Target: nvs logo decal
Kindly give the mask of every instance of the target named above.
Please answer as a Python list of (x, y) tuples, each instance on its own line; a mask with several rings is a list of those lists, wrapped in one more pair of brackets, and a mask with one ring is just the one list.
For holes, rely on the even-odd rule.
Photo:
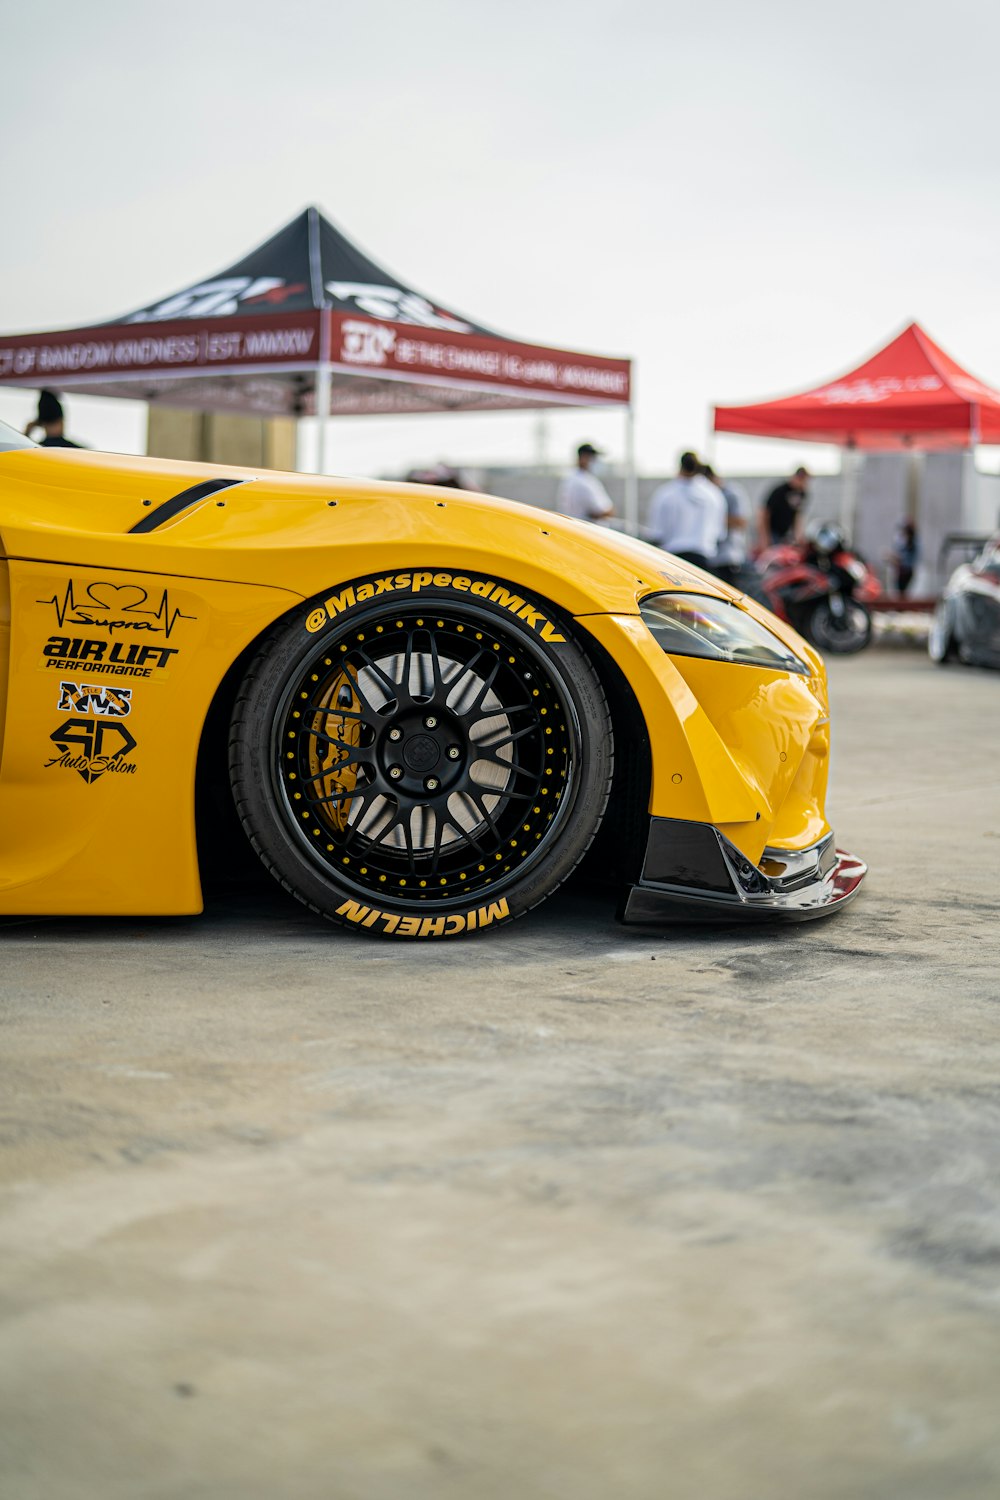
[(131, 711), (132, 689), (114, 688), (98, 685), (61, 681), (57, 707), (62, 712), (92, 713), (101, 717), (120, 718), (128, 716)]

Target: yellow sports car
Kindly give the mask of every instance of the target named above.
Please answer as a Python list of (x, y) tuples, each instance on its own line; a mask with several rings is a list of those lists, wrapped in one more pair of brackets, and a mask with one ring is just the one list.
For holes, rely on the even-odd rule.
[(587, 853), (619, 882), (625, 921), (821, 916), (855, 894), (866, 867), (837, 849), (824, 813), (830, 731), (823, 664), (813, 648), (758, 605), (660, 550), (590, 525), (497, 499), (429, 488), (228, 469), (38, 447), (0, 426), (0, 914), (186, 914), (202, 910), (199, 862), (234, 804), (249, 843), (276, 879), (316, 912), (350, 928), (393, 938), (442, 938), (489, 928), (517, 917), (554, 892)]

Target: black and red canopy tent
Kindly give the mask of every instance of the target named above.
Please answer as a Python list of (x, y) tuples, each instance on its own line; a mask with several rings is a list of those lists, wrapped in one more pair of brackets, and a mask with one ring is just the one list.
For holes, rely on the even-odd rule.
[[(61, 392), (131, 398), (193, 409), (272, 416), (364, 415), (584, 406), (617, 407), (631, 413), (631, 362), (514, 341), (424, 296), (372, 261), (312, 206), (260, 246), (222, 272), (110, 322), (62, 331), (0, 336), (0, 386), (55, 387)], [(320, 469), (324, 456), (321, 422)]]

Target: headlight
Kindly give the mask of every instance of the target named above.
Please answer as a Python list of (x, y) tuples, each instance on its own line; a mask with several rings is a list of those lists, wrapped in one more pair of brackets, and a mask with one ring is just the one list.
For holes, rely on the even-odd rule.
[(697, 657), (809, 675), (811, 669), (773, 634), (733, 604), (706, 596), (675, 593), (666, 593), (644, 598), (639, 605), (641, 616), (655, 638), (667, 654)]

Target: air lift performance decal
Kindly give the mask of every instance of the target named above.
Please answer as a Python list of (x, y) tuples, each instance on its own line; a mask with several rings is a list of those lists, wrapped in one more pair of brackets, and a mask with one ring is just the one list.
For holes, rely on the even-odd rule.
[(381, 923), (381, 931), (386, 935), (421, 938), (454, 935), (483, 928), (508, 919), (510, 915), (507, 899), (503, 899), (460, 913), (452, 913), (435, 917), (399, 916), (348, 899), (337, 908), (336, 915), (366, 928), (372, 928)]
[(84, 674), (88, 677), (99, 676), (120, 676), (150, 678), (154, 670), (166, 668), (171, 657), (178, 654), (178, 648), (120, 640), (116, 641), (58, 636), (51, 636), (43, 649), (44, 661), (40, 669), (56, 669), (60, 671)]
[(420, 571), (374, 577), (360, 584), (348, 586), (327, 598), (323, 605), (314, 607), (306, 617), (305, 626), (308, 633), (316, 633), (328, 623), (355, 606), (380, 597), (407, 595), (416, 598), (425, 588), (446, 589), (454, 593), (471, 595), (498, 605), (526, 623), (547, 642), (558, 643), (566, 639), (541, 612), (523, 598), (495, 580), (447, 572)]

